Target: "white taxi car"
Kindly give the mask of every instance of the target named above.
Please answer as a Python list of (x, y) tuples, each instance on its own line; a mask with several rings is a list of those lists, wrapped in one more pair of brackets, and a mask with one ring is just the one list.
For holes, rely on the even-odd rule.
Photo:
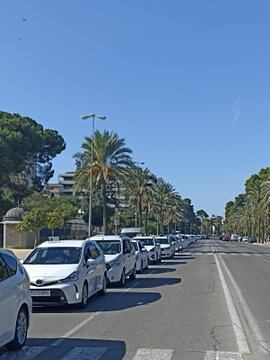
[(157, 264), (157, 263), (161, 263), (161, 248), (159, 244), (158, 244), (153, 236), (137, 236), (132, 239), (134, 240), (139, 240), (146, 249), (148, 253), (148, 258), (149, 262)]
[(51, 305), (62, 305), (77, 304), (82, 307), (87, 306), (88, 298), (96, 293), (102, 295), (106, 295), (106, 268), (104, 256), (98, 245), (94, 241), (88, 240), (57, 240), (55, 241), (48, 241), (43, 243), (33, 250), (24, 261), (23, 264), (30, 277), (31, 288), (31, 294), (34, 305), (42, 306)]
[(140, 241), (141, 240), (135, 239), (134, 240), (133, 238), (132, 243), (134, 246), (136, 253), (136, 266), (137, 272), (141, 273), (143, 270), (148, 268), (148, 254), (147, 250)]
[(107, 235), (97, 235), (97, 236), (90, 238), (98, 243), (103, 252), (105, 256), (106, 265), (107, 271), (107, 279), (110, 284), (119, 284), (122, 288), (125, 284), (127, 275), (132, 280), (136, 279), (136, 264), (135, 249), (131, 241), (128, 237), (123, 236)]
[(160, 236), (155, 238), (158, 244), (160, 244), (162, 258), (173, 258), (175, 254), (175, 247), (173, 242), (173, 238), (170, 236)]
[(0, 249), (0, 347), (5, 346), (10, 350), (20, 350), (24, 345), (27, 338), (27, 334), (30, 322), (30, 316), (32, 309), (32, 303), (30, 293), (30, 285), (28, 275), (16, 257), (10, 252), (6, 250)]

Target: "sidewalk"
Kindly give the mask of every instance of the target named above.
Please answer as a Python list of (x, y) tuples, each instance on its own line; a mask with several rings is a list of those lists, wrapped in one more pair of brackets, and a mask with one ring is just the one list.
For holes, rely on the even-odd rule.
[(10, 250), (16, 255), (18, 259), (22, 260), (26, 258), (28, 254), (33, 250), (31, 249), (8, 249)]

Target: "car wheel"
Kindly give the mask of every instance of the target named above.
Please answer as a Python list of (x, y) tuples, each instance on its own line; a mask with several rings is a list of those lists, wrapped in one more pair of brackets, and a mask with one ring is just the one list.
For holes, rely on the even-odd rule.
[(107, 280), (108, 282), (106, 274), (104, 274), (102, 284), (102, 289), (97, 293), (101, 296), (105, 296), (107, 292)]
[(85, 308), (87, 306), (88, 298), (88, 286), (86, 282), (85, 281), (83, 286), (82, 293), (82, 299), (80, 303), (79, 302), (79, 307), (81, 308)]
[(124, 287), (126, 282), (126, 278), (125, 269), (123, 269), (119, 283), (120, 288), (121, 287)]
[(136, 278), (136, 263), (135, 266), (134, 266), (132, 274), (129, 276), (130, 280), (135, 280)]
[(27, 338), (28, 326), (28, 318), (26, 310), (23, 308), (21, 308), (18, 314), (16, 324), (15, 335), (13, 341), (12, 341), (6, 345), (7, 349), (10, 350), (20, 350), (25, 344)]

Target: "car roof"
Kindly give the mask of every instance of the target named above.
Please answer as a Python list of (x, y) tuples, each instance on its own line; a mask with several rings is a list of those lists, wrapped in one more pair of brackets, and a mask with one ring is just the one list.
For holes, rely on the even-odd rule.
[(15, 254), (10, 250), (9, 249), (5, 249), (1, 248), (3, 249), (0, 248), (0, 254), (4, 254), (12, 256), (16, 258), (17, 258)]
[(66, 240), (50, 241), (46, 241), (39, 245), (38, 248), (58, 247), (82, 247), (87, 240), (87, 239), (85, 240)]
[(139, 235), (141, 236), (137, 236), (133, 238), (134, 240), (147, 239), (152, 239), (155, 237), (153, 236), (147, 236)]
[(130, 239), (127, 237), (115, 235), (97, 235), (95, 236), (90, 238), (91, 240), (96, 241), (108, 240), (111, 241), (120, 241), (122, 239)]

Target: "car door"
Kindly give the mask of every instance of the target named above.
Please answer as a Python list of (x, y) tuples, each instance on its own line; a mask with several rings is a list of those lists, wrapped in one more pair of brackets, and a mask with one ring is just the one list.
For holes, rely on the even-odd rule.
[(99, 287), (100, 289), (100, 284), (102, 284), (104, 270), (103, 267), (103, 257), (100, 248), (94, 243), (89, 244), (92, 261), (93, 259), (94, 261), (94, 275), (93, 273), (94, 279), (94, 292), (96, 292)]
[(88, 283), (88, 287), (89, 295), (93, 293), (95, 290), (95, 286), (96, 278), (95, 280), (96, 272), (96, 263), (92, 256), (90, 244), (89, 242), (85, 247), (84, 256), (85, 270), (86, 278)]
[(128, 243), (131, 251), (130, 262), (130, 270), (132, 273), (134, 266), (136, 266), (136, 251), (134, 245), (133, 245), (131, 240), (128, 240)]
[[(4, 340), (9, 340), (13, 337), (14, 333), (17, 315), (18, 309), (18, 294), (16, 280), (16, 271), (9, 268), (4, 260), (3, 255), (0, 254), (0, 320), (0, 343), (6, 342)], [(16, 259), (13, 260), (17, 263)]]
[(131, 247), (130, 247), (128, 239), (123, 239), (123, 251), (124, 265), (126, 270), (126, 274), (131, 272), (131, 264), (132, 258), (131, 251)]

